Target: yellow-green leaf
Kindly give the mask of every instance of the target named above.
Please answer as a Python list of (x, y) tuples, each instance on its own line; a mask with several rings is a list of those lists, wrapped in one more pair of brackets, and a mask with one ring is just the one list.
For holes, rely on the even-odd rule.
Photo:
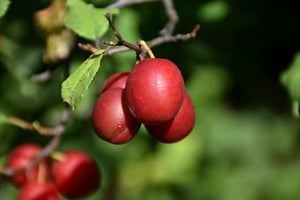
[(292, 109), (293, 115), (299, 117), (300, 113), (299, 112), (300, 90), (300, 52), (299, 52), (295, 54), (292, 62), (288, 68), (284, 71), (281, 73), (280, 80), (282, 84), (286, 89), (293, 103)]
[(299, 52), (295, 54), (292, 62), (288, 68), (284, 71), (281, 74), (280, 78), (281, 82), (285, 87), (287, 90), (292, 100), (300, 101), (300, 52)]
[(11, 2), (9, 1), (11, 0), (1, 0), (0, 3), (0, 18), (4, 16), (6, 13), (8, 9)]

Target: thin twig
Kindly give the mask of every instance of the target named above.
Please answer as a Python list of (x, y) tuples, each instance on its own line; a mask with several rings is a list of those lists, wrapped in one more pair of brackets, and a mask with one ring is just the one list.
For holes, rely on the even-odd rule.
[(118, 31), (115, 27), (115, 26), (111, 19), (111, 14), (109, 13), (108, 12), (105, 16), (107, 19), (109, 23), (111, 28), (112, 28), (114, 34), (118, 39), (119, 46), (120, 45), (122, 45), (130, 49), (134, 50), (138, 53), (141, 53), (142, 52), (140, 47), (135, 44), (130, 43), (124, 40)]
[(31, 80), (35, 82), (43, 82), (49, 80), (52, 76), (55, 71), (59, 68), (64, 66), (68, 66), (70, 61), (70, 57), (72, 53), (73, 52), (71, 52), (68, 58), (59, 61), (59, 62), (49, 65), (49, 69), (45, 71), (38, 74), (35, 74), (31, 76)]
[[(169, 19), (168, 23), (165, 26), (160, 32), (161, 35), (172, 35), (174, 31), (176, 25), (179, 19), (175, 8), (173, 2), (173, 0), (160, 0), (163, 3), (167, 16)], [(155, 2), (160, 1), (158, 0), (118, 0), (117, 2), (106, 7), (107, 8), (121, 8), (138, 4), (150, 2)]]
[(47, 70), (38, 74), (35, 74), (31, 76), (31, 80), (35, 82), (41, 82), (49, 80), (52, 76), (56, 69), (58, 69), (63, 63), (63, 61), (57, 63), (52, 66)]
[[(185, 34), (177, 34), (173, 36), (169, 36), (167, 35), (158, 37), (146, 42), (149, 47), (151, 48), (159, 45), (163, 43), (176, 42), (181, 41), (185, 41), (196, 37), (196, 35), (200, 28), (200, 25), (196, 25), (193, 30), (189, 33)], [(130, 51), (132, 49), (130, 49), (126, 47), (118, 47), (120, 48), (111, 49), (108, 51), (106, 51), (104, 55), (110, 56), (111, 55), (122, 52)]]
[(161, 35), (167, 36), (171, 36), (173, 33), (177, 23), (179, 19), (177, 12), (175, 9), (174, 5), (172, 0), (161, 0), (163, 4), (167, 15), (169, 19), (169, 21), (168, 22), (160, 32)]
[(185, 41), (190, 39), (195, 38), (197, 33), (200, 28), (200, 25), (196, 25), (193, 30), (189, 33), (185, 34), (177, 34), (173, 36), (166, 35), (164, 36), (158, 37), (153, 39), (148, 42), (147, 43), (149, 47), (152, 47), (157, 46), (163, 43), (176, 42), (181, 41)]
[(63, 134), (57, 134), (59, 135), (55, 135), (51, 140), (39, 153), (25, 168), (26, 171), (30, 171), (34, 166), (43, 160), (47, 157), (51, 156), (50, 155), (58, 145), (61, 139), (61, 135)]
[(121, 8), (133, 5), (149, 2), (156, 2), (160, 0), (118, 0), (117, 2), (106, 7), (107, 8)]
[[(162, 30), (160, 32), (160, 36), (151, 40), (145, 43), (151, 48), (158, 45), (164, 43), (181, 41), (185, 41), (195, 37), (200, 28), (200, 25), (196, 25), (194, 29), (190, 33), (184, 34), (179, 34), (173, 35), (173, 33), (179, 18), (176, 11), (172, 0), (160, 0), (163, 4), (167, 15), (169, 20)], [(111, 41), (103, 41), (103, 43), (109, 45), (113, 47), (118, 46), (123, 46), (118, 48), (110, 49), (106, 49), (104, 55), (109, 56), (117, 53), (124, 52), (132, 50), (136, 51), (142, 57), (142, 52), (144, 53), (143, 49), (138, 45), (129, 43), (124, 40), (123, 39), (120, 34), (116, 29), (111, 19), (111, 15), (108, 13), (106, 16), (112, 29), (113, 29), (114, 34), (119, 40), (115, 42)], [(119, 8), (135, 4), (153, 1), (143, 0), (134, 0), (128, 1), (124, 0), (120, 0), (106, 8)], [(80, 43), (79, 47), (84, 50), (89, 51), (92, 53), (96, 52), (98, 49), (89, 44), (84, 45)]]
[(98, 49), (90, 44), (87, 44), (79, 43), (77, 44), (80, 49), (82, 49), (86, 51), (88, 51), (92, 53), (96, 53), (98, 50)]
[(66, 124), (69, 118), (69, 109), (66, 109), (63, 113), (60, 123), (54, 128), (49, 128), (41, 126), (38, 122), (29, 122), (19, 118), (11, 116), (7, 116), (3, 118), (3, 122), (9, 124), (14, 125), (23, 129), (29, 130), (31, 131), (35, 131), (42, 135), (59, 135), (63, 132), (64, 132)]
[(48, 70), (47, 70), (39, 74), (36, 74), (31, 76), (31, 80), (35, 82), (39, 82), (46, 81), (50, 79), (52, 75), (55, 70), (51, 69), (50, 69)]

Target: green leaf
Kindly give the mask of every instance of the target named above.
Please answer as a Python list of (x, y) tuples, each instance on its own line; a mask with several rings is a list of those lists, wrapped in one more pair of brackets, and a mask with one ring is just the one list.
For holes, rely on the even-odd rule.
[(5, 118), (5, 115), (4, 114), (0, 112), (0, 123), (2, 123)]
[(287, 90), (292, 100), (297, 101), (299, 101), (300, 99), (300, 52), (299, 52), (295, 54), (295, 55), (292, 62), (288, 68), (288, 69), (281, 73), (280, 80), (283, 85)]
[(9, 1), (11, 0), (1, 0), (0, 3), (0, 18), (4, 16), (8, 9), (11, 2)]
[(285, 87), (288, 92), (289, 95), (292, 100), (293, 104), (292, 108), (292, 112), (295, 117), (299, 117), (300, 115), (299, 111), (300, 91), (300, 52), (299, 52), (295, 54), (292, 62), (288, 68), (289, 69), (287, 69), (281, 73), (280, 78), (281, 84)]
[(93, 54), (86, 60), (80, 65), (80, 67), (75, 70), (62, 84), (61, 94), (64, 102), (67, 102), (71, 106), (73, 110), (78, 106), (80, 102), (82, 97), (87, 90), (89, 86), (96, 74), (96, 73), (100, 67), (100, 62), (102, 58), (104, 51), (105, 50), (100, 50)]
[(223, 20), (227, 16), (229, 12), (229, 8), (228, 4), (224, 1), (210, 1), (202, 5), (198, 8), (197, 14), (199, 19), (206, 22), (215, 22)]
[(68, 0), (67, 3), (69, 10), (66, 20), (66, 26), (71, 29), (80, 36), (90, 40), (94, 40), (99, 37), (100, 37), (108, 30), (109, 24), (105, 16), (106, 13), (116, 14), (120, 13), (118, 9), (95, 8), (92, 4), (88, 4), (81, 0)]

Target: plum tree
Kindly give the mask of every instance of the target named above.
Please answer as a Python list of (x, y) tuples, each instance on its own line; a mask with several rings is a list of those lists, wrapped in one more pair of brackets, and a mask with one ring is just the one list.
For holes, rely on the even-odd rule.
[[(92, 125), (98, 137), (113, 144), (123, 144), (129, 142), (137, 135), (142, 123), (146, 126), (151, 135), (162, 142), (173, 142), (178, 141), (187, 135), (191, 130), (194, 124), (194, 115), (191, 102), (186, 103), (185, 90), (184, 79), (179, 69), (174, 63), (167, 59), (155, 58), (150, 48), (163, 43), (189, 40), (195, 37), (200, 26), (196, 26), (189, 34), (174, 33), (178, 17), (172, 0), (161, 0), (166, 13), (168, 20), (158, 36), (147, 41), (139, 39), (134, 43), (130, 43), (124, 40), (112, 21), (112, 15), (117, 15), (121, 8), (149, 1), (118, 1), (101, 9), (82, 0), (52, 1), (48, 7), (33, 13), (37, 29), (43, 37), (45, 46), (41, 60), (49, 67), (46, 71), (32, 75), (31, 80), (39, 82), (46, 81), (59, 73), (53, 73), (59, 68), (64, 68), (64, 79), (61, 84), (61, 104), (66, 103), (71, 106), (62, 106), (60, 119), (49, 117), (47, 113), (56, 113), (57, 101), (52, 93), (48, 94), (51, 99), (40, 96), (47, 102), (27, 107), (30, 109), (35, 107), (44, 111), (46, 105), (53, 103), (53, 107), (45, 112), (36, 112), (44, 115), (43, 120), (52, 126), (54, 121), (56, 125), (49, 127), (42, 126), (36, 119), (32, 122), (0, 112), (0, 123), (11, 124), (23, 129), (36, 132), (41, 135), (51, 137), (44, 147), (34, 144), (27, 144), (21, 145), (12, 151), (8, 158), (6, 166), (0, 166), (0, 174), (8, 177), (20, 190), (18, 198), (22, 200), (41, 199), (59, 199), (57, 193), (69, 198), (85, 198), (99, 187), (100, 181), (100, 173), (96, 164), (89, 156), (82, 152), (74, 150), (65, 152), (63, 160), (55, 160), (50, 171), (50, 160), (61, 141), (62, 134), (66, 132), (72, 113), (79, 105), (85, 94), (100, 68), (102, 58), (126, 51), (135, 51), (136, 64), (130, 72), (119, 72), (109, 77), (101, 88), (96, 88), (100, 95), (94, 104), (92, 115)], [(92, 54), (72, 72), (74, 63), (77, 63), (75, 47), (88, 52)], [(100, 38), (105, 38), (108, 28), (112, 29), (118, 41), (101, 41), (111, 47), (103, 48), (100, 44)], [(10, 61), (17, 57), (15, 51), (10, 51), (8, 56), (4, 51), (5, 61), (7, 56), (9, 62), (4, 62), (6, 69), (11, 69), (15, 63)], [(3, 35), (4, 41), (17, 50), (14, 39)], [(16, 70), (7, 70), (13, 73), (20, 74), (20, 80), (26, 73), (21, 73)], [(28, 96), (35, 94), (40, 95), (39, 90), (33, 89)], [(25, 83), (24, 91), (35, 86)], [(95, 45), (81, 43), (84, 37), (86, 42), (93, 41)], [(113, 66), (118, 62), (111, 61), (106, 64)], [(28, 105), (20, 100), (23, 109)], [(23, 69), (22, 61), (16, 63)], [(179, 122), (187, 122), (183, 128)], [(30, 57), (27, 64), (32, 65)], [(28, 69), (38, 70), (34, 66)], [(81, 27), (82, 22), (87, 22)], [(146, 58), (148, 52), (150, 58)], [(31, 51), (27, 54), (31, 56)]]

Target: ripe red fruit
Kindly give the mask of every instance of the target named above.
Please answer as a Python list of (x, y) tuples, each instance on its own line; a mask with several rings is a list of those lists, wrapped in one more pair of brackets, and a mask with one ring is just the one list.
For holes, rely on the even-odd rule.
[(114, 144), (122, 144), (127, 142), (131, 140), (137, 133), (139, 129), (141, 124), (132, 117), (126, 105), (124, 98), (124, 89), (118, 88), (110, 88), (103, 93), (98, 99), (95, 104), (92, 116), (92, 120), (94, 129), (97, 135), (104, 140), (105, 140)]
[[(8, 158), (6, 166), (11, 169), (17, 169), (22, 168), (28, 165), (35, 156), (41, 151), (42, 147), (38, 145), (34, 144), (24, 144), (15, 148), (10, 154)], [(39, 167), (38, 163), (31, 171), (27, 172), (27, 174), (23, 171), (12, 176), (10, 179), (17, 187), (20, 187), (25, 184), (29, 182), (36, 182), (38, 178)], [(47, 173), (49, 169), (49, 163), (45, 160), (43, 161), (46, 167), (47, 167), (45, 176), (47, 176)], [(47, 177), (43, 177), (44, 181)]]
[(17, 199), (18, 200), (58, 200), (60, 199), (54, 186), (48, 183), (44, 183), (42, 184), (35, 182), (33, 183), (29, 183), (23, 186), (19, 192)]
[(63, 157), (63, 161), (55, 161), (52, 168), (52, 173), (53, 183), (57, 190), (63, 195), (68, 198), (83, 198), (89, 195), (99, 188), (100, 180), (100, 172), (95, 162), (86, 154), (80, 151), (76, 150), (72, 150), (65, 152)]
[(175, 64), (166, 59), (153, 58), (149, 58), (141, 61), (134, 67), (128, 77), (125, 91), (127, 104), (132, 115), (139, 121), (147, 125), (155, 125), (164, 123), (172, 119), (176, 114), (178, 112), (183, 101), (185, 88), (182, 74)]
[(119, 87), (124, 89), (126, 85), (127, 78), (129, 74), (129, 72), (118, 72), (120, 73), (116, 73), (109, 77), (105, 82), (103, 86), (102, 90), (101, 94), (102, 93), (108, 89), (110, 88)]
[(156, 139), (162, 142), (167, 143), (171, 143), (176, 142), (186, 137), (192, 130), (194, 126), (195, 122), (195, 112), (194, 107), (192, 101), (187, 93), (185, 93), (185, 95), (183, 103), (179, 111), (175, 117), (170, 121), (164, 124), (153, 126), (146, 126), (147, 131)]

